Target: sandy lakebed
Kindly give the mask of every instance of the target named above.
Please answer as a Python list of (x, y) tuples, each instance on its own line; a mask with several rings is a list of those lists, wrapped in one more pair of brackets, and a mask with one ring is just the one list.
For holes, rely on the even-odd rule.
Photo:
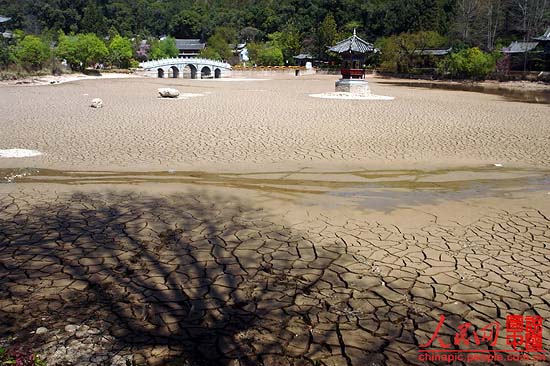
[[(335, 76), (306, 76), (297, 78), (197, 80), (140, 78), (84, 80), (52, 85), (0, 86), (0, 149), (27, 149), (43, 153), (32, 157), (0, 159), (0, 345), (21, 344), (32, 348), (50, 365), (389, 365), (447, 365), (433, 355), (450, 354), (464, 358), (462, 364), (545, 365), (546, 352), (512, 353), (506, 339), (507, 316), (541, 317), (541, 349), (550, 349), (550, 105), (523, 102), (493, 94), (395, 84), (396, 80), (369, 77), (372, 92), (394, 100), (342, 100), (313, 98), (309, 95), (334, 91)], [(159, 87), (174, 87), (191, 97), (172, 100), (157, 99)], [(470, 345), (455, 341), (460, 329), (469, 329)], [(89, 108), (92, 98), (102, 98), (104, 109)], [(429, 342), (437, 328), (442, 342)]]

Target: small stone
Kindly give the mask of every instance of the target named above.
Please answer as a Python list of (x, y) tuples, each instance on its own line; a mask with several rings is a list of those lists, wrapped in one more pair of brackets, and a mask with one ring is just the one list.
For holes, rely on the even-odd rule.
[(103, 103), (102, 99), (98, 98), (94, 98), (91, 102), (91, 107), (94, 108), (101, 108), (103, 107)]
[(177, 98), (180, 94), (179, 90), (171, 88), (159, 88), (158, 91), (159, 95), (164, 98)]
[(44, 334), (48, 332), (48, 329), (44, 327), (40, 327), (36, 329), (35, 334), (40, 335), (40, 334)]
[(76, 332), (76, 331), (79, 327), (76, 325), (70, 324), (65, 326), (65, 331), (69, 333), (73, 333)]
[(75, 334), (76, 338), (80, 339), (86, 337), (88, 333), (84, 331), (80, 330), (76, 331)]
[(91, 328), (86, 332), (91, 335), (96, 335), (101, 333), (101, 330), (96, 328)]

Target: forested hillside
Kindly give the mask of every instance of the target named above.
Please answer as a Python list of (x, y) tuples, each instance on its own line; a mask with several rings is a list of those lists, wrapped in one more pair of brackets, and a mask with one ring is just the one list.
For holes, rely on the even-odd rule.
[[(52, 70), (56, 71), (55, 61), (64, 60), (73, 70), (94, 67), (122, 68), (135, 67), (139, 61), (178, 56), (174, 38), (201, 38), (208, 45), (200, 54), (204, 57), (238, 63), (239, 59), (231, 45), (245, 41), (250, 55), (249, 65), (271, 66), (294, 65), (294, 55), (306, 52), (318, 60), (321, 67), (334, 67), (337, 57), (326, 50), (337, 41), (352, 34), (353, 30), (379, 48), (381, 53), (369, 55), (364, 67), (376, 67), (381, 71), (403, 73), (429, 73), (444, 77), (483, 78), (496, 71), (505, 74), (510, 70), (549, 70), (549, 58), (539, 52), (502, 61), (504, 55), (497, 51), (514, 40), (530, 40), (550, 26), (549, 0), (273, 0), (0, 0), (0, 14), (12, 18), (8, 24), (9, 29), (17, 30), (9, 40), (0, 40), (0, 69), (35, 71), (52, 65)], [(453, 51), (445, 57), (417, 57), (423, 50), (442, 47)], [(170, 37), (159, 41), (160, 36)]]
[(507, 42), (511, 39), (527, 39), (541, 32), (549, 25), (549, 0), (324, 0), (114, 0), (0, 0), (0, 13), (13, 18), (12, 27), (21, 29), (28, 33), (39, 33), (62, 30), (66, 33), (83, 33), (92, 32), (104, 37), (114, 29), (123, 36), (150, 36), (171, 35), (175, 37), (194, 37), (206, 39), (215, 33), (217, 27), (223, 26), (238, 40), (266, 40), (268, 35), (280, 31), (298, 32), (301, 43), (307, 45), (320, 37), (320, 25), (330, 13), (334, 18), (338, 32), (346, 33), (357, 27), (359, 33), (372, 41), (380, 37), (406, 32), (433, 31), (449, 37), (450, 42), (461, 42), (491, 50), (498, 41)]

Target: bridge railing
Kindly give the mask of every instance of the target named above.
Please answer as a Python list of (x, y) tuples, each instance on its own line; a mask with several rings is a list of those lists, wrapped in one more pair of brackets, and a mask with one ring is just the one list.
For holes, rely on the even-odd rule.
[(182, 64), (200, 64), (211, 65), (215, 67), (219, 67), (227, 69), (231, 69), (231, 65), (227, 63), (209, 59), (203, 58), (165, 58), (167, 59), (162, 59), (143, 62), (140, 63), (140, 67), (146, 69), (165, 66), (169, 65)]

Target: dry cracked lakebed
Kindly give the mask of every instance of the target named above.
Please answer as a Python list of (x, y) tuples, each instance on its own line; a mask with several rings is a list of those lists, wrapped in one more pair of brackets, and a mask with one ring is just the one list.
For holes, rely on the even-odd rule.
[[(493, 321), (503, 325), (495, 346), (486, 341), (474, 348), (488, 351), (507, 348), (504, 329), (507, 315), (543, 316), (542, 348), (550, 349), (550, 210), (543, 175), (521, 174), (491, 183), (495, 176), (487, 176), (464, 189), (465, 179), (437, 179), (441, 174), (419, 176), (404, 183), (400, 176), (412, 176), (410, 172), (371, 175), (357, 171), (352, 178), (315, 179), (291, 174), (243, 177), (176, 173), (157, 176), (155, 182), (142, 182), (152, 175), (129, 178), (111, 174), (68, 174), (27, 172), (16, 172), (10, 183), (0, 185), (0, 341), (1, 345), (26, 344), (51, 365), (413, 365), (432, 364), (419, 360), (419, 347), (430, 339), (443, 314), (446, 320), (438, 335), (450, 344), (460, 324), (470, 322), (469, 336)], [(369, 196), (375, 190), (391, 200), (393, 191), (421, 197), (410, 201), (399, 195), (400, 206), (369, 207)], [(529, 360), (518, 362), (497, 361), (493, 364), (522, 365), (547, 364)], [(360, 185), (363, 179), (388, 182), (387, 186)], [(437, 189), (438, 199), (423, 198), (421, 191)], [(179, 179), (161, 185), (163, 179)], [(283, 176), (291, 181), (274, 182)]]

